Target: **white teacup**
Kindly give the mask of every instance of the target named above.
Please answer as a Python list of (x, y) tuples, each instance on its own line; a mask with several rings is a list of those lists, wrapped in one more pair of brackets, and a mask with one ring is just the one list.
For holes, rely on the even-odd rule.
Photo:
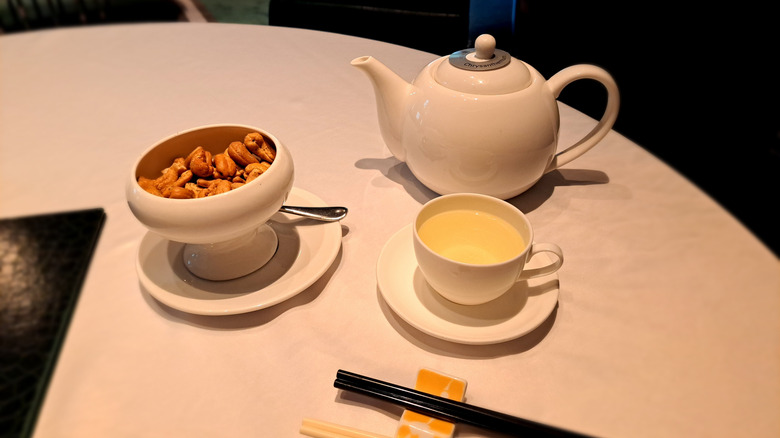
[[(413, 235), (415, 253), (419, 267), (430, 286), (444, 297), (458, 304), (475, 305), (488, 302), (501, 296), (519, 281), (555, 273), (563, 264), (563, 253), (557, 245), (550, 243), (534, 243), (531, 224), (523, 213), (511, 204), (491, 196), (467, 193), (457, 193), (438, 197), (425, 204), (415, 218)], [(532, 257), (543, 252), (555, 254), (552, 262), (539, 268), (525, 269), (526, 264)]]

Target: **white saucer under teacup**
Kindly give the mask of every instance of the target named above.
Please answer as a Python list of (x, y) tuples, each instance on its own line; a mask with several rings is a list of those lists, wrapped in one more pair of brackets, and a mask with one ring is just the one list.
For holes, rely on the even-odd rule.
[[(475, 345), (500, 343), (522, 337), (540, 326), (549, 316), (556, 306), (559, 294), (558, 277), (555, 273), (541, 277), (518, 282), (511, 291), (492, 301), (478, 305), (461, 305), (447, 300), (429, 286), (418, 267), (413, 247), (412, 225), (407, 225), (390, 238), (380, 254), (377, 264), (377, 279), (380, 292), (391, 309), (410, 325), (429, 335), (452, 342)], [(549, 262), (549, 257), (542, 253), (528, 263), (531, 269)]]

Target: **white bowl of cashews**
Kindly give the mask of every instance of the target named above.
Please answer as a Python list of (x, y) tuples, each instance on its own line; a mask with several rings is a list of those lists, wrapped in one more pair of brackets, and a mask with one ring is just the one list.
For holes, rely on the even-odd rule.
[(294, 174), (293, 160), (288, 150), (275, 136), (264, 130), (252, 126), (232, 124), (199, 126), (165, 138), (148, 148), (133, 165), (126, 183), (126, 197), (131, 211), (145, 227), (169, 240), (186, 244), (182, 260), (194, 275), (209, 280), (227, 280), (246, 275), (262, 267), (275, 253), (278, 242), (275, 232), (266, 223), (285, 202), (293, 186)]

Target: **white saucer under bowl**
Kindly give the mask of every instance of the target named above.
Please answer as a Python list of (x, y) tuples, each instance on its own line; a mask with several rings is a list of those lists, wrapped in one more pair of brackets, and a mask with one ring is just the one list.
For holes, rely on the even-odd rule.
[[(268, 223), (277, 234), (279, 242), (278, 250), (267, 264), (253, 273), (236, 279), (223, 281), (212, 281), (201, 279), (188, 271), (182, 260), (184, 244), (170, 241), (149, 231), (142, 240), (139, 248), (136, 267), (140, 282), (144, 289), (157, 300), (170, 307), (189, 313), (203, 315), (225, 315), (245, 313), (272, 306), (290, 298), (305, 290), (325, 273), (335, 259), (341, 246), (342, 232), (340, 222), (321, 222), (277, 212)], [(301, 189), (293, 188), (285, 204), (301, 206), (327, 206), (320, 198)]]
[[(532, 331), (544, 322), (554, 310), (559, 294), (558, 278), (556, 274), (519, 282), (509, 291), (495, 300), (481, 305), (460, 305), (445, 299), (429, 286), (418, 267), (413, 250), (412, 226), (408, 225), (390, 238), (380, 254), (377, 264), (377, 279), (380, 292), (391, 309), (410, 325), (427, 334), (445, 340), (458, 343), (476, 345), (500, 343), (518, 338)], [(540, 254), (527, 266), (532, 267), (550, 262), (545, 254)]]

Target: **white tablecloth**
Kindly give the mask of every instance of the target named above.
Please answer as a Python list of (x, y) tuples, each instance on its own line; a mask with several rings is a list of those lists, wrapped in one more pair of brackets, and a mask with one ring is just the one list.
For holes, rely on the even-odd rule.
[[(558, 274), (560, 295), (556, 309), (540, 327), (522, 338), (497, 345), (469, 346), (439, 340), (414, 329), (388, 307), (377, 288), (376, 261), (387, 240), (411, 221), (421, 204), (437, 195), (415, 180), (406, 166), (391, 156), (379, 135), (373, 91), (366, 77), (348, 64), (355, 57), (371, 54), (410, 81), (434, 55), (379, 42), (319, 32), (259, 26), (180, 23), (44, 31), (0, 36), (0, 215), (4, 217), (103, 206), (108, 216), (36, 428), (36, 437), (296, 437), (302, 418), (311, 417), (392, 435), (401, 409), (333, 389), (336, 370), (344, 369), (400, 384), (413, 385), (418, 367), (432, 368), (468, 380), (467, 401), (547, 424), (605, 437), (776, 437), (780, 435), (780, 283), (777, 259), (731, 216), (689, 182), (637, 145), (613, 131), (587, 155), (544, 177), (532, 190), (512, 200), (534, 223), (537, 240), (559, 243), (567, 259)], [(295, 186), (351, 210), (342, 222), (343, 246), (333, 265), (315, 284), (290, 300), (258, 312), (226, 317), (195, 316), (165, 307), (140, 289), (134, 265), (138, 247), (146, 231), (127, 208), (123, 183), (136, 157), (154, 142), (177, 131), (213, 123), (243, 123), (262, 127), (276, 134), (293, 153), (296, 169)], [(561, 144), (570, 144), (596, 123), (563, 104)], [(474, 428), (460, 427), (458, 437), (484, 435)]]

